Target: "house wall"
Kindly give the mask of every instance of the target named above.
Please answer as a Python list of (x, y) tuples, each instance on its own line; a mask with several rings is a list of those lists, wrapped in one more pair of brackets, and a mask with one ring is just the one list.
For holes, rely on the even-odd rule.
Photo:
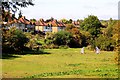
[(44, 26), (44, 30), (42, 31), (47, 32), (52, 32), (52, 27)]
[(43, 31), (43, 26), (35, 26), (35, 30), (38, 31)]
[(66, 27), (58, 27), (58, 31), (63, 31), (65, 28)]
[(14, 23), (10, 25), (10, 28), (14, 27), (18, 28), (19, 26), (19, 24), (18, 23)]
[(28, 32), (34, 31), (34, 28), (35, 26), (31, 24), (28, 24), (26, 25), (27, 31)]
[(58, 27), (52, 27), (52, 32), (55, 33), (53, 32), (58, 32)]

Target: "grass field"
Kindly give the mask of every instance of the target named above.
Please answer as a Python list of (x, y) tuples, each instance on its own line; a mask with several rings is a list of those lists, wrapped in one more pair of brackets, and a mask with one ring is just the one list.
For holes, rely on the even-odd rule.
[(3, 78), (40, 78), (44, 77), (51, 78), (117, 78), (118, 76), (118, 67), (115, 63), (114, 60), (114, 56), (115, 52), (109, 52), (101, 51), (101, 54), (95, 54), (95, 52), (87, 50), (86, 49), (86, 54), (80, 54), (80, 49), (47, 49), (43, 51), (50, 53), (50, 54), (29, 55), (13, 55), (15, 56), (8, 59), (2, 59), (2, 72)]

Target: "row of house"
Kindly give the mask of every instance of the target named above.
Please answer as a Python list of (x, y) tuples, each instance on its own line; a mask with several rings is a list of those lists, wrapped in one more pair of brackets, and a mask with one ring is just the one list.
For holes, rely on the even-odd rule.
[(65, 29), (65, 24), (64, 24), (61, 22), (56, 21), (58, 20), (52, 19), (50, 21), (46, 22), (42, 19), (38, 20), (40, 21), (36, 21), (35, 25), (36, 23), (35, 30), (37, 31), (41, 31), (46, 33), (47, 32), (57, 32)]
[(26, 32), (30, 32), (30, 31), (34, 30), (35, 26), (35, 23), (33, 23), (27, 19), (26, 20), (25, 16), (20, 17), (22, 18), (16, 19), (18, 18), (13, 18), (11, 14), (9, 17), (8, 15), (8, 20), (4, 27), (5, 29), (9, 29), (13, 27), (17, 27), (16, 28)]
[[(16, 28), (21, 30), (25, 32), (35, 31), (39, 32), (40, 31), (45, 33), (48, 32), (53, 32), (53, 33), (64, 30), (66, 26), (65, 25), (63, 22), (59, 21), (55, 20), (57, 19), (52, 19), (54, 18), (47, 20), (49, 21), (43, 21), (45, 20), (41, 19), (37, 21), (33, 22), (25, 18), (25, 16), (23, 16), (18, 19), (14, 17), (13, 19), (12, 15), (11, 13), (8, 17), (8, 21), (5, 25), (4, 28), (6, 29), (10, 29), (10, 28), (15, 26)], [(74, 25), (79, 25), (79, 23), (73, 22)]]

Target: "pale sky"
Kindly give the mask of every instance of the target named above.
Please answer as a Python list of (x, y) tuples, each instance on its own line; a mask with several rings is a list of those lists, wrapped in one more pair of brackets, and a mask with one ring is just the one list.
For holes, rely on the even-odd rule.
[(108, 19), (112, 18), (114, 19), (118, 19), (118, 4), (119, 0), (33, 0), (34, 6), (28, 6), (28, 8), (23, 8), (21, 9), (24, 16), (26, 16), (27, 19), (31, 19), (33, 18), (37, 19), (37, 20), (41, 18), (46, 19), (48, 19), (52, 17), (56, 19), (63, 19), (63, 18), (76, 20), (79, 19), (83, 19), (89, 15), (93, 15), (98, 16), (99, 19)]

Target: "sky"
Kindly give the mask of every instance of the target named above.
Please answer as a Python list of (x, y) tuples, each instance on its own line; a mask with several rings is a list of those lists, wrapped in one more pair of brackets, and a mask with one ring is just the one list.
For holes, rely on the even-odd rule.
[(46, 19), (50, 19), (52, 17), (56, 19), (63, 19), (63, 18), (67, 19), (71, 19), (75, 20), (79, 19), (83, 19), (87, 17), (89, 16), (87, 15), (94, 15), (98, 17), (100, 19), (102, 19), (107, 20), (111, 18), (116, 19), (118, 19), (118, 4), (119, 0), (33, 0), (34, 6), (28, 6), (28, 8), (21, 8), (23, 15), (24, 17), (25, 15), (27, 19), (34, 19), (32, 18), (39, 20), (41, 18)]

